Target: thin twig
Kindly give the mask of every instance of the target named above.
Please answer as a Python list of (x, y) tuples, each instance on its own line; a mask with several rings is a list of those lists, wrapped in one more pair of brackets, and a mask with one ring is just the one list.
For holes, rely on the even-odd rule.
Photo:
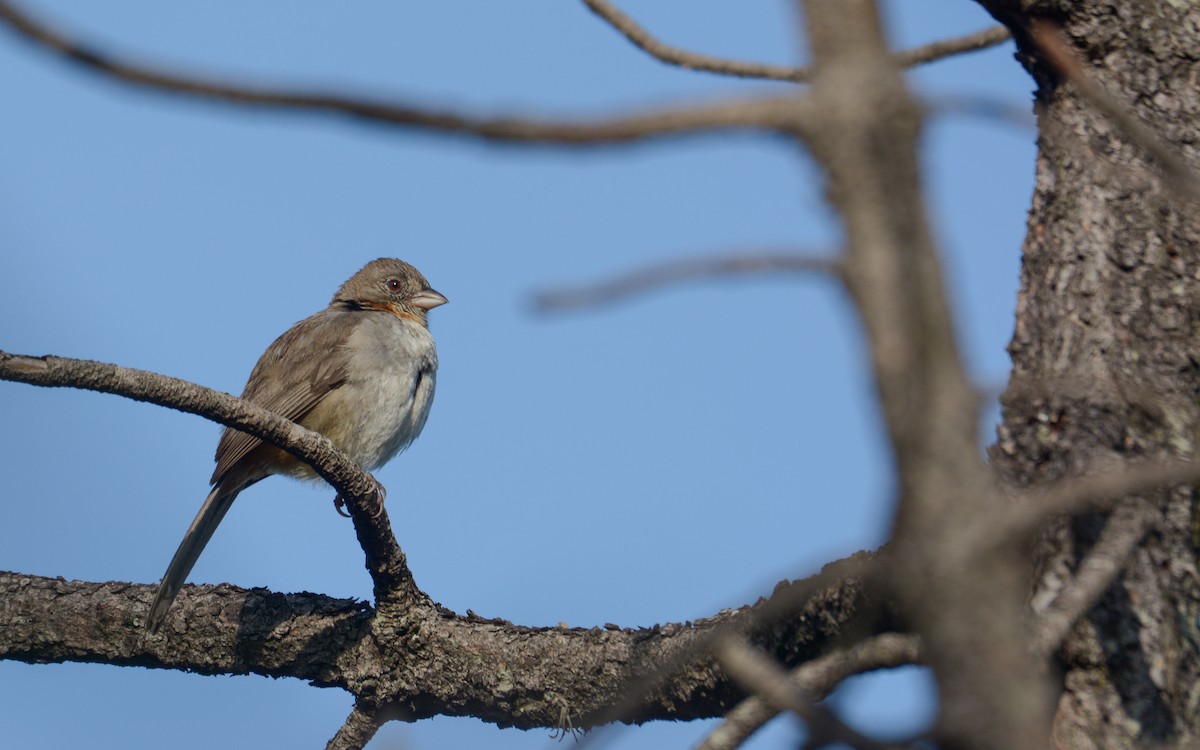
[(940, 60), (950, 56), (986, 49), (1000, 44), (1010, 39), (1011, 35), (1007, 28), (1001, 25), (997, 25), (963, 36), (929, 43), (909, 50), (893, 53), (893, 59), (903, 69)]
[(1109, 517), (1099, 539), (1083, 560), (1073, 580), (1038, 618), (1032, 645), (1034, 652), (1043, 657), (1049, 656), (1067, 637), (1077, 621), (1092, 609), (1125, 567), (1129, 558), (1152, 525), (1152, 516), (1141, 502), (1135, 500), (1120, 507)]
[[(736, 60), (693, 52), (664, 43), (607, 0), (583, 0), (590, 10), (609, 24), (634, 45), (659, 61), (692, 70), (739, 77), (794, 82), (809, 82), (814, 74), (811, 68), (768, 64)], [(994, 26), (976, 33), (953, 39), (939, 41), (894, 54), (893, 58), (900, 67), (911, 67), (957, 54), (983, 49), (1004, 42), (1011, 36), (1004, 26)]]
[(662, 688), (686, 666), (710, 657), (717, 642), (721, 637), (764, 629), (771, 631), (775, 624), (790, 618), (805, 617), (806, 606), (836, 588), (838, 595), (848, 600), (869, 587), (875, 559), (873, 554), (860, 552), (853, 556), (825, 566), (819, 573), (807, 579), (788, 584), (786, 588), (778, 587), (770, 598), (757, 604), (750, 616), (732, 620), (691, 640), (688, 646), (629, 684), (618, 701), (601, 711), (587, 717), (586, 725), (593, 727), (577, 744), (578, 749), (593, 747), (602, 742), (617, 722), (628, 721), (648, 695)]
[(606, 0), (583, 0), (590, 10), (609, 24), (635, 46), (662, 62), (692, 70), (742, 77), (797, 82), (808, 81), (812, 72), (805, 68), (740, 61), (692, 52), (668, 45), (657, 39), (630, 17)]
[(767, 251), (665, 262), (630, 272), (606, 281), (583, 286), (542, 291), (534, 296), (535, 311), (543, 313), (598, 306), (650, 291), (662, 286), (696, 280), (726, 277), (738, 275), (788, 273), (822, 273), (837, 275), (841, 272), (839, 262), (836, 258)]
[(942, 116), (948, 115), (980, 118), (1016, 127), (1029, 132), (1035, 132), (1037, 123), (1028, 103), (1017, 103), (983, 95), (960, 94), (934, 94), (921, 97), (921, 104), (930, 114)]
[[(915, 663), (919, 658), (919, 641), (916, 636), (888, 633), (870, 638), (847, 649), (841, 649), (804, 664), (792, 671), (789, 677), (803, 691), (818, 700), (825, 698), (839, 683), (848, 677), (872, 670), (895, 667)], [(760, 696), (755, 695), (748, 698), (726, 714), (722, 722), (697, 746), (695, 750), (732, 750), (744, 744), (758, 729), (780, 713)]]
[(797, 130), (810, 115), (802, 98), (790, 97), (728, 99), (711, 103), (660, 109), (609, 119), (590, 121), (548, 121), (514, 117), (482, 118), (410, 105), (327, 93), (254, 88), (167, 71), (152, 65), (121, 61), (109, 54), (73, 40), (17, 10), (13, 4), (0, 0), (0, 20), (22, 37), (65, 58), (103, 75), (143, 88), (253, 107), (340, 114), (375, 123), (457, 135), (492, 141), (533, 145), (585, 146), (608, 145), (671, 136), (729, 131)]
[(1030, 35), (1049, 65), (1058, 75), (1072, 83), (1080, 94), (1107, 117), (1154, 160), (1174, 187), (1184, 192), (1192, 199), (1200, 199), (1200, 175), (1190, 168), (1187, 161), (1175, 146), (1167, 141), (1135, 115), (1129, 107), (1119, 101), (1089, 75), (1081, 62), (1063, 39), (1057, 27), (1049, 22), (1035, 19), (1031, 24)]
[(714, 653), (723, 670), (746, 691), (756, 695), (775, 711), (791, 711), (806, 722), (810, 737), (810, 745), (817, 746), (834, 742), (844, 742), (853, 747), (868, 750), (885, 750), (895, 746), (867, 737), (845, 724), (829, 709), (815, 702), (814, 696), (800, 686), (775, 662), (740, 639), (725, 635), (716, 645)]

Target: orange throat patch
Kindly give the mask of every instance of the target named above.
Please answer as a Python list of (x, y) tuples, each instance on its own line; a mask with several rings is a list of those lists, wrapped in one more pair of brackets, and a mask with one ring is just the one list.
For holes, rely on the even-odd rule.
[(362, 302), (362, 307), (373, 310), (390, 313), (401, 319), (410, 320), (419, 323), (424, 323), (418, 315), (402, 309), (393, 303)]

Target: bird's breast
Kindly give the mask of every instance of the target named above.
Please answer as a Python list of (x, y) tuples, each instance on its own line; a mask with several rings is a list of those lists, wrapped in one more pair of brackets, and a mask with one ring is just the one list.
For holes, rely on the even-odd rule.
[(384, 314), (368, 314), (344, 343), (347, 364), (345, 381), (318, 405), (301, 423), (326, 435), (335, 445), (367, 470), (373, 470), (383, 465), (412, 442), (424, 427), (434, 395), (437, 365), (436, 351), (432, 336), (423, 324)]

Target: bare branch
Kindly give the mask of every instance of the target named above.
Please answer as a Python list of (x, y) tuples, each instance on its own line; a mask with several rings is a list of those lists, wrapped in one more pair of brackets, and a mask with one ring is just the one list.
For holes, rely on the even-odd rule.
[[(878, 669), (895, 667), (915, 663), (919, 658), (919, 640), (914, 636), (889, 633), (876, 636), (847, 649), (840, 649), (805, 664), (792, 671), (789, 677), (802, 691), (817, 700), (823, 699), (843, 680), (853, 675)], [(697, 746), (695, 750), (733, 750), (743, 744), (760, 728), (780, 713), (759, 695), (754, 695), (744, 701), (729, 712), (721, 723)]]
[(327, 744), (327, 750), (362, 750), (377, 732), (379, 724), (373, 712), (367, 712), (361, 702), (356, 703), (343, 725), (336, 734)]
[(740, 61), (692, 52), (668, 45), (657, 39), (630, 17), (606, 0), (583, 0), (589, 9), (612, 26), (634, 45), (662, 62), (692, 70), (742, 77), (797, 82), (807, 81), (812, 74), (808, 69)]
[(1047, 657), (1062, 644), (1077, 621), (1092, 609), (1125, 567), (1128, 560), (1152, 525), (1151, 515), (1141, 502), (1136, 500), (1124, 504), (1109, 517), (1099, 539), (1081, 563), (1073, 580), (1039, 617), (1033, 637), (1032, 650), (1041, 657)]
[(951, 56), (985, 49), (1002, 43), (1010, 39), (1011, 35), (1007, 28), (1000, 24), (974, 33), (955, 38), (933, 42), (909, 50), (893, 53), (892, 58), (900, 67), (907, 68), (940, 60)]
[(290, 453), (310, 466), (348, 501), (357, 536), (367, 558), (367, 566), (373, 580), (377, 601), (404, 598), (414, 593), (410, 571), (393, 534), (386, 510), (377, 507), (374, 491), (376, 482), (355, 463), (339, 451), (321, 434), (308, 430), (250, 402), (173, 377), (101, 362), (47, 356), (35, 357), (0, 351), (0, 379), (47, 387), (70, 387), (109, 393), (198, 415), (251, 434)]
[(1125, 497), (1178, 485), (1200, 483), (1200, 463), (1192, 460), (1124, 466), (1083, 477), (1070, 477), (1062, 479), (1050, 487), (1025, 493), (1015, 502), (1008, 504), (1000, 518), (992, 517), (974, 524), (974, 528), (963, 532), (970, 535), (972, 545), (1003, 547), (1026, 538), (1055, 516), (1068, 515), (1088, 510), (1104, 510)]
[[(814, 72), (810, 68), (767, 64), (735, 60), (688, 51), (662, 42), (608, 0), (582, 0), (591, 11), (608, 23), (634, 45), (659, 61), (691, 70), (741, 77), (793, 82), (809, 82)], [(1011, 36), (1004, 26), (995, 26), (979, 32), (959, 38), (936, 42), (894, 54), (893, 58), (900, 67), (911, 67), (957, 54), (983, 49), (1004, 42)]]
[(936, 94), (921, 98), (922, 104), (930, 114), (975, 117), (1013, 126), (1029, 132), (1036, 132), (1036, 121), (1028, 103), (1017, 103), (987, 96), (972, 94)]
[[(599, 728), (588, 733), (578, 744), (581, 749), (603, 740), (606, 728), (616, 722), (631, 723), (637, 719), (639, 708), (648, 696), (656, 695), (699, 661), (708, 661), (718, 641), (724, 637), (773, 633), (780, 625), (803, 617), (803, 612), (834, 589), (829, 586), (846, 587), (838, 593), (854, 605), (870, 598), (866, 593), (872, 586), (870, 581), (876, 557), (871, 553), (861, 552), (825, 566), (819, 573), (802, 581), (778, 585), (770, 599), (757, 605), (750, 617), (739, 619), (726, 619), (720, 627), (705, 630), (690, 642), (688, 648), (674, 653), (672, 660), (660, 662), (652, 669), (627, 685), (619, 699), (596, 715), (587, 717), (587, 724)], [(863, 611), (855, 610), (853, 618), (843, 620), (844, 625), (867, 618)], [(757, 645), (768, 648), (773, 636), (757, 637)], [(870, 612), (886, 619), (890, 619), (890, 612)], [(707, 626), (708, 621), (696, 621), (696, 627)]]
[(536, 294), (534, 300), (535, 311), (543, 313), (598, 306), (650, 291), (663, 286), (690, 281), (742, 275), (788, 273), (824, 273), (836, 276), (840, 275), (839, 261), (834, 258), (764, 251), (666, 262), (630, 272), (612, 279), (594, 284), (543, 291)]
[(861, 734), (841, 721), (832, 711), (816, 703), (813, 696), (799, 685), (773, 661), (741, 640), (727, 635), (718, 641), (714, 653), (723, 670), (744, 689), (760, 698), (774, 711), (791, 711), (806, 722), (810, 736), (809, 744), (818, 747), (828, 743), (843, 742), (853, 747), (880, 750), (893, 747)]
[(605, 120), (560, 122), (510, 117), (480, 118), (452, 112), (328, 93), (255, 88), (166, 71), (156, 66), (122, 61), (109, 54), (77, 42), (22, 13), (6, 0), (0, 0), (0, 20), (22, 37), (92, 71), (138, 87), (252, 107), (338, 114), (379, 124), (450, 134), (491, 141), (535, 145), (581, 146), (610, 145), (663, 137), (726, 131), (762, 131), (795, 129), (810, 116), (802, 99), (790, 97), (732, 99), (705, 104), (660, 109)]
[(1079, 93), (1107, 117), (1156, 162), (1170, 183), (1194, 200), (1200, 199), (1200, 176), (1188, 167), (1188, 162), (1173, 144), (1166, 141), (1156, 132), (1145, 124), (1125, 105), (1110, 94), (1088, 74), (1078, 58), (1063, 39), (1057, 27), (1050, 22), (1034, 19), (1030, 29), (1030, 36), (1050, 66), (1058, 75), (1071, 82)]
[[(283, 594), (226, 585), (187, 586), (178, 606), (185, 607), (190, 626), (167, 639), (146, 637), (142, 621), (156, 587), (119, 582), (91, 583), (0, 571), (0, 657), (33, 663), (88, 662), (184, 670), (210, 674), (253, 674), (298, 677), (319, 686), (347, 689), (377, 720), (414, 720), (437, 715), (470, 716), (505, 726), (564, 728), (564, 714), (576, 728), (592, 728), (648, 674), (659, 675), (652, 690), (639, 691), (626, 707), (628, 722), (719, 717), (744, 695), (715, 665), (705, 647), (716, 632), (752, 632), (756, 645), (792, 666), (830, 650), (871, 605), (856, 575), (862, 556), (831, 565), (816, 579), (780, 585), (769, 599), (697, 621), (636, 628), (523, 627), (510, 622), (454, 614), (424, 599), (387, 617), (374, 615), (362, 602), (311, 594)], [(759, 628), (760, 614), (781, 609), (792, 616)], [(809, 594), (802, 603), (797, 592)]]
[[(923, 196), (918, 155), (923, 112), (906, 90), (885, 48), (880, 9), (876, 0), (804, 0), (803, 9), (818, 74), (810, 91), (814, 107), (825, 119), (810, 131), (807, 143), (828, 174), (827, 193), (843, 219), (846, 235), (845, 275), (869, 342), (873, 376), (898, 475), (899, 498), (888, 555), (892, 565), (885, 575), (903, 615), (920, 637), (941, 692), (938, 743), (956, 747), (1042, 747), (1047, 741), (1054, 691), (1027, 647), (1027, 564), (1018, 549), (990, 550), (988, 556), (963, 546), (961, 530), (1001, 501), (976, 448), (978, 400), (959, 355), (949, 302)], [(989, 670), (962, 669), (968, 663), (988, 663)]]

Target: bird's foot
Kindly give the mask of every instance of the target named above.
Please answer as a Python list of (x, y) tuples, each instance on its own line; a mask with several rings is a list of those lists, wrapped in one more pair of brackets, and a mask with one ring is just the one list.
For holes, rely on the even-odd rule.
[[(387, 495), (387, 490), (378, 480), (372, 477), (374, 485), (372, 492), (375, 499), (375, 506), (372, 514), (372, 518), (377, 518), (383, 513), (385, 500)], [(346, 510), (346, 501), (340, 494), (335, 497), (334, 501), (335, 509), (339, 515), (348, 518), (352, 517)]]
[(384, 504), (387, 494), (386, 488), (377, 480), (372, 477), (374, 484), (375, 507), (371, 518), (378, 518), (384, 512)]

